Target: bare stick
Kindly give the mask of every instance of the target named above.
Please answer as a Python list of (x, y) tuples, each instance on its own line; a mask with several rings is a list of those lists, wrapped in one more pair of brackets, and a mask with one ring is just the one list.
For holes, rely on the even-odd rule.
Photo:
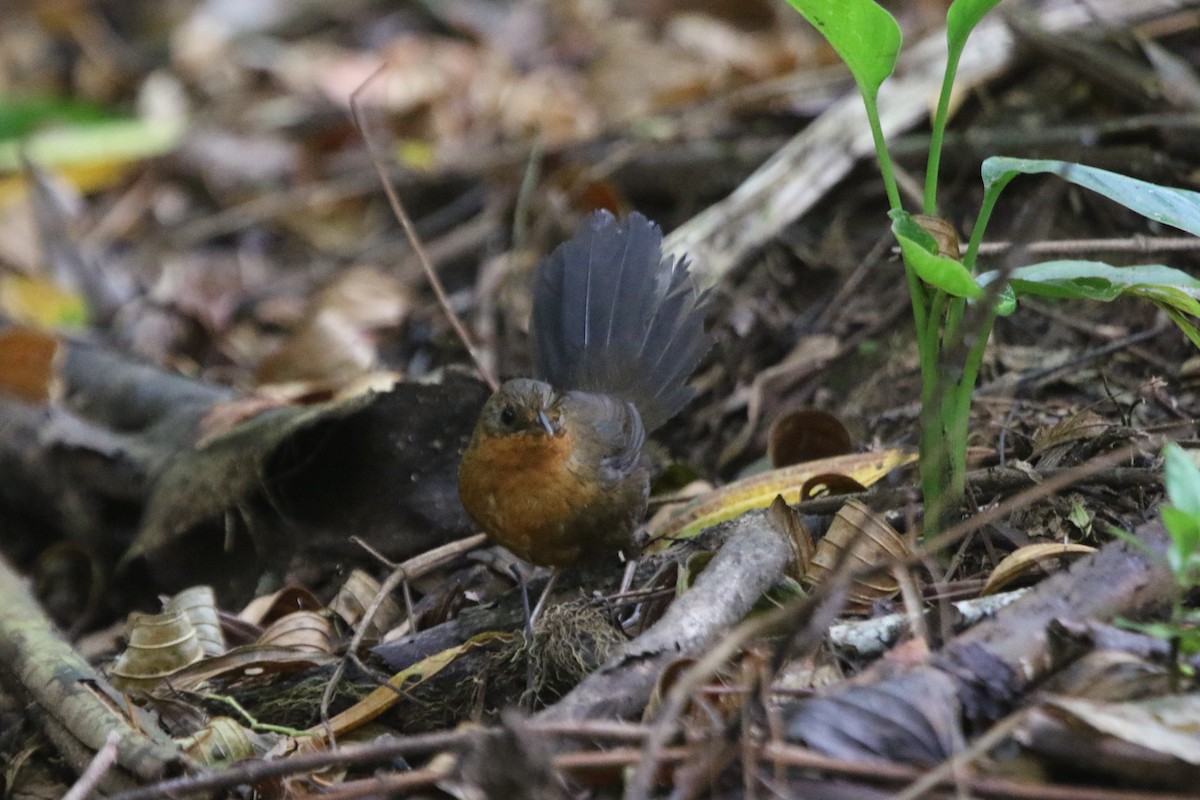
[(368, 134), (361, 112), (359, 99), (364, 90), (388, 67), (384, 62), (351, 93), (349, 103), (353, 122), (363, 138), (369, 158), (380, 180), (394, 215), (402, 226), (442, 309), (454, 330), (473, 360), (482, 378), (494, 392), (498, 387), (498, 382), (481, 360), (465, 327), (450, 305), (441, 282), (429, 261), (422, 243), (395, 189), (371, 138)]
[(117, 760), (117, 749), (121, 736), (117, 731), (110, 731), (103, 746), (98, 750), (90, 763), (72, 787), (63, 796), (63, 800), (83, 800), (92, 796), (94, 791)]

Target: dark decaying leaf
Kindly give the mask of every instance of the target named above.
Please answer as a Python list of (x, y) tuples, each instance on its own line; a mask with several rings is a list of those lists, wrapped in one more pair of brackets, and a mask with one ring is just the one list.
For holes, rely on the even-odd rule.
[(393, 557), (404, 557), (443, 543), (472, 529), (457, 494), (457, 464), (487, 391), (482, 383), (454, 374), (439, 384), (399, 384), (392, 390), (309, 407), (284, 407), (253, 418), (199, 448), (184, 448), (170, 456), (149, 498), (139, 537), (125, 561), (145, 560), (161, 587), (204, 580), (217, 586), (222, 598), (248, 597), (260, 569), (269, 564), (284, 564), (292, 553), (309, 549), (352, 553), (345, 532), (353, 531)]
[(836, 473), (827, 473), (812, 477), (803, 484), (801, 491), (801, 500), (855, 493), (865, 491), (866, 487), (851, 477)]
[(804, 701), (791, 708), (787, 723), (787, 737), (834, 757), (852, 760), (879, 759), (924, 765), (936, 764), (950, 756), (962, 735), (958, 729), (959, 704), (954, 683), (949, 676), (934, 670), (918, 670), (890, 680)]
[(839, 419), (830, 413), (815, 409), (803, 409), (782, 415), (772, 425), (768, 434), (768, 453), (770, 462), (775, 469), (814, 460), (848, 454), (853, 450), (853, 442), (849, 433)]

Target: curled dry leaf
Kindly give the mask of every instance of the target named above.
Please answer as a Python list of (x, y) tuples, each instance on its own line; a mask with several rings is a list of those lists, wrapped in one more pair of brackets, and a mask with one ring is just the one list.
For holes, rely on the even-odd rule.
[(278, 619), (297, 610), (320, 611), (324, 605), (308, 590), (302, 587), (290, 586), (268, 595), (263, 595), (251, 600), (238, 615), (239, 619), (256, 625), (265, 626)]
[(129, 644), (110, 669), (114, 687), (124, 691), (135, 689), (150, 691), (165, 677), (202, 658), (203, 654), (196, 632), (190, 621), (182, 611), (172, 611), (158, 614), (132, 613), (129, 618)]
[(859, 453), (816, 461), (758, 474), (731, 483), (707, 495), (687, 503), (671, 515), (661, 520), (652, 520), (647, 529), (651, 542), (659, 542), (665, 539), (690, 537), (711, 526), (734, 517), (748, 510), (768, 507), (778, 495), (788, 503), (801, 502), (803, 486), (813, 477), (833, 473), (849, 476), (865, 487), (871, 486), (894, 469), (914, 462), (918, 456), (914, 450), (896, 448), (880, 452)]
[(821, 497), (836, 496), (864, 491), (866, 487), (849, 476), (833, 473), (814, 476), (805, 482), (801, 490), (801, 499), (806, 500)]
[[(722, 688), (736, 685), (737, 679), (734, 665), (728, 663), (708, 678), (701, 690), (693, 693), (681, 716), (686, 729), (700, 729), (718, 719), (729, 721), (741, 708), (743, 698), (735, 692), (721, 692)], [(656, 720), (669, 693), (699, 662), (698, 658), (682, 657), (667, 665), (660, 673), (642, 715), (642, 721), (650, 725)]]
[(260, 384), (295, 383), (299, 382), (322, 385), (336, 385), (366, 373), (376, 364), (376, 349), (373, 339), (357, 325), (336, 311), (323, 309), (317, 312), (276, 351), (262, 361), (255, 379)]
[(925, 215), (913, 215), (913, 219), (928, 233), (933, 237), (937, 244), (938, 254), (957, 260), (961, 258), (959, 241), (956, 229), (951, 223), (944, 219), (937, 217)]
[[(818, 544), (809, 569), (802, 582), (807, 586), (817, 585), (826, 579), (835, 568), (853, 570), (882, 563), (887, 559), (906, 559), (911, 553), (908, 543), (878, 514), (859, 501), (850, 499), (835, 516), (828, 531)], [(855, 580), (848, 593), (847, 610), (862, 612), (869, 610), (874, 603), (895, 596), (899, 590), (899, 584), (890, 572), (881, 571), (872, 576)]]
[[(351, 628), (356, 628), (362, 621), (366, 610), (374, 601), (381, 588), (379, 582), (363, 570), (354, 569), (329, 605), (329, 610), (336, 614)], [(397, 602), (391, 596), (384, 598), (374, 616), (369, 623), (369, 628), (364, 637), (364, 643), (377, 641), (400, 620), (402, 611)]]
[(328, 617), (320, 613), (309, 611), (297, 611), (278, 619), (265, 630), (260, 638), (260, 643), (308, 652), (323, 653), (333, 653), (333, 626)]
[(179, 592), (164, 604), (164, 612), (182, 612), (191, 623), (194, 629), (202, 651), (205, 656), (216, 656), (225, 652), (226, 645), (213, 590), (210, 586), (195, 586)]
[(853, 444), (850, 434), (838, 418), (827, 412), (815, 409), (803, 409), (785, 414), (776, 419), (768, 432), (768, 455), (773, 468), (779, 468), (810, 461), (844, 455), (852, 452)]
[(768, 510), (768, 518), (777, 530), (785, 534), (795, 551), (795, 556), (789, 575), (797, 580), (801, 580), (809, 572), (816, 549), (812, 535), (799, 512), (787, 504), (782, 496), (777, 495)]
[(205, 727), (178, 743), (189, 756), (205, 766), (216, 766), (264, 754), (270, 749), (271, 738), (248, 729), (232, 718), (221, 716), (212, 719)]
[(984, 595), (996, 593), (1033, 570), (1040, 568), (1047, 572), (1055, 571), (1061, 565), (1082, 555), (1095, 552), (1095, 548), (1086, 545), (1067, 543), (1040, 543), (1021, 547), (1001, 560), (992, 571), (980, 593)]
[(221, 655), (197, 661), (171, 675), (169, 685), (160, 685), (156, 691), (157, 697), (166, 694), (174, 696), (181, 692), (200, 690), (204, 685), (216, 682), (236, 681), (240, 686), (267, 685), (282, 675), (290, 675), (325, 666), (337, 660), (335, 656), (278, 647), (251, 644), (234, 648)]

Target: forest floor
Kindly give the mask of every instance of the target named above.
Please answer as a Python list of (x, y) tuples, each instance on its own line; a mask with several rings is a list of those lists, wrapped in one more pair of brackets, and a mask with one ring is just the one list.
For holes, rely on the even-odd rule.
[[(60, 797), (98, 753), (110, 763), (80, 784), (109, 796), (561, 797), (1193, 797), (1200, 774), (1200, 702), (1186, 635), (1122, 624), (1187, 613), (1162, 558), (1163, 444), (1197, 447), (1199, 353), (1159, 306), (1133, 296), (1102, 302), (1026, 297), (993, 327), (970, 410), (967, 499), (949, 515), (940, 548), (925, 538), (916, 466), (922, 376), (906, 279), (852, 79), (827, 44), (784, 0), (633, 0), (262, 3), (17, 2), (0, 27), (0, 475), (0, 551), (11, 566), (0, 581), (0, 653), (25, 667), (0, 668), (0, 784), (6, 797)], [(547, 577), (482, 539), (457, 500), (457, 462), (488, 392), (477, 367), (506, 379), (531, 373), (528, 327), (534, 269), (597, 208), (652, 218), (708, 291), (712, 346), (692, 378), (697, 397), (654, 436), (669, 467), (655, 484), (648, 530), (672, 534), (645, 554), (626, 588), (616, 559), (565, 572), (530, 638), (512, 570), (521, 568), (536, 594)], [(983, 198), (979, 164), (991, 155), (1078, 162), (1179, 189), (1200, 189), (1200, 15), (1173, 2), (1003, 3), (969, 42), (942, 159), (941, 215), (965, 242)], [(1200, 241), (1067, 182), (1021, 176), (1002, 196), (979, 256), (983, 270), (1061, 258), (1169, 266), (1200, 277)], [(918, 207), (941, 73), (925, 57), (944, 36), (945, 0), (887, 4), (906, 35), (900, 71), (882, 90), (886, 131), (906, 206)], [(756, 476), (776, 477), (752, 504), (765, 509), (779, 492), (790, 504), (738, 516), (720, 487)], [(851, 572), (837, 554), (865, 537), (889, 566), (883, 577)], [(475, 345), (475, 362), (438, 300), (422, 260), (429, 261)], [(393, 186), (425, 253), (418, 254), (387, 200), (384, 181)], [(85, 698), (47, 688), (56, 681), (102, 687)], [(678, 502), (705, 520), (684, 541)], [(38, 662), (78, 671), (39, 678)], [(890, 92), (924, 101), (889, 107)]]

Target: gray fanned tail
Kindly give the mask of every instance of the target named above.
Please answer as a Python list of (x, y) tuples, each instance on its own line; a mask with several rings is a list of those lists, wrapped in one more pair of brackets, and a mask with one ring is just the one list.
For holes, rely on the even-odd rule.
[(620, 222), (605, 210), (591, 214), (574, 237), (557, 247), (539, 267), (531, 322), (537, 377), (562, 390), (580, 390), (614, 395), (635, 404), (647, 431), (656, 428), (680, 410), (695, 394), (686, 382), (713, 342), (703, 328), (708, 293), (698, 291), (688, 269), (686, 257), (662, 257), (662, 230), (637, 212)]

